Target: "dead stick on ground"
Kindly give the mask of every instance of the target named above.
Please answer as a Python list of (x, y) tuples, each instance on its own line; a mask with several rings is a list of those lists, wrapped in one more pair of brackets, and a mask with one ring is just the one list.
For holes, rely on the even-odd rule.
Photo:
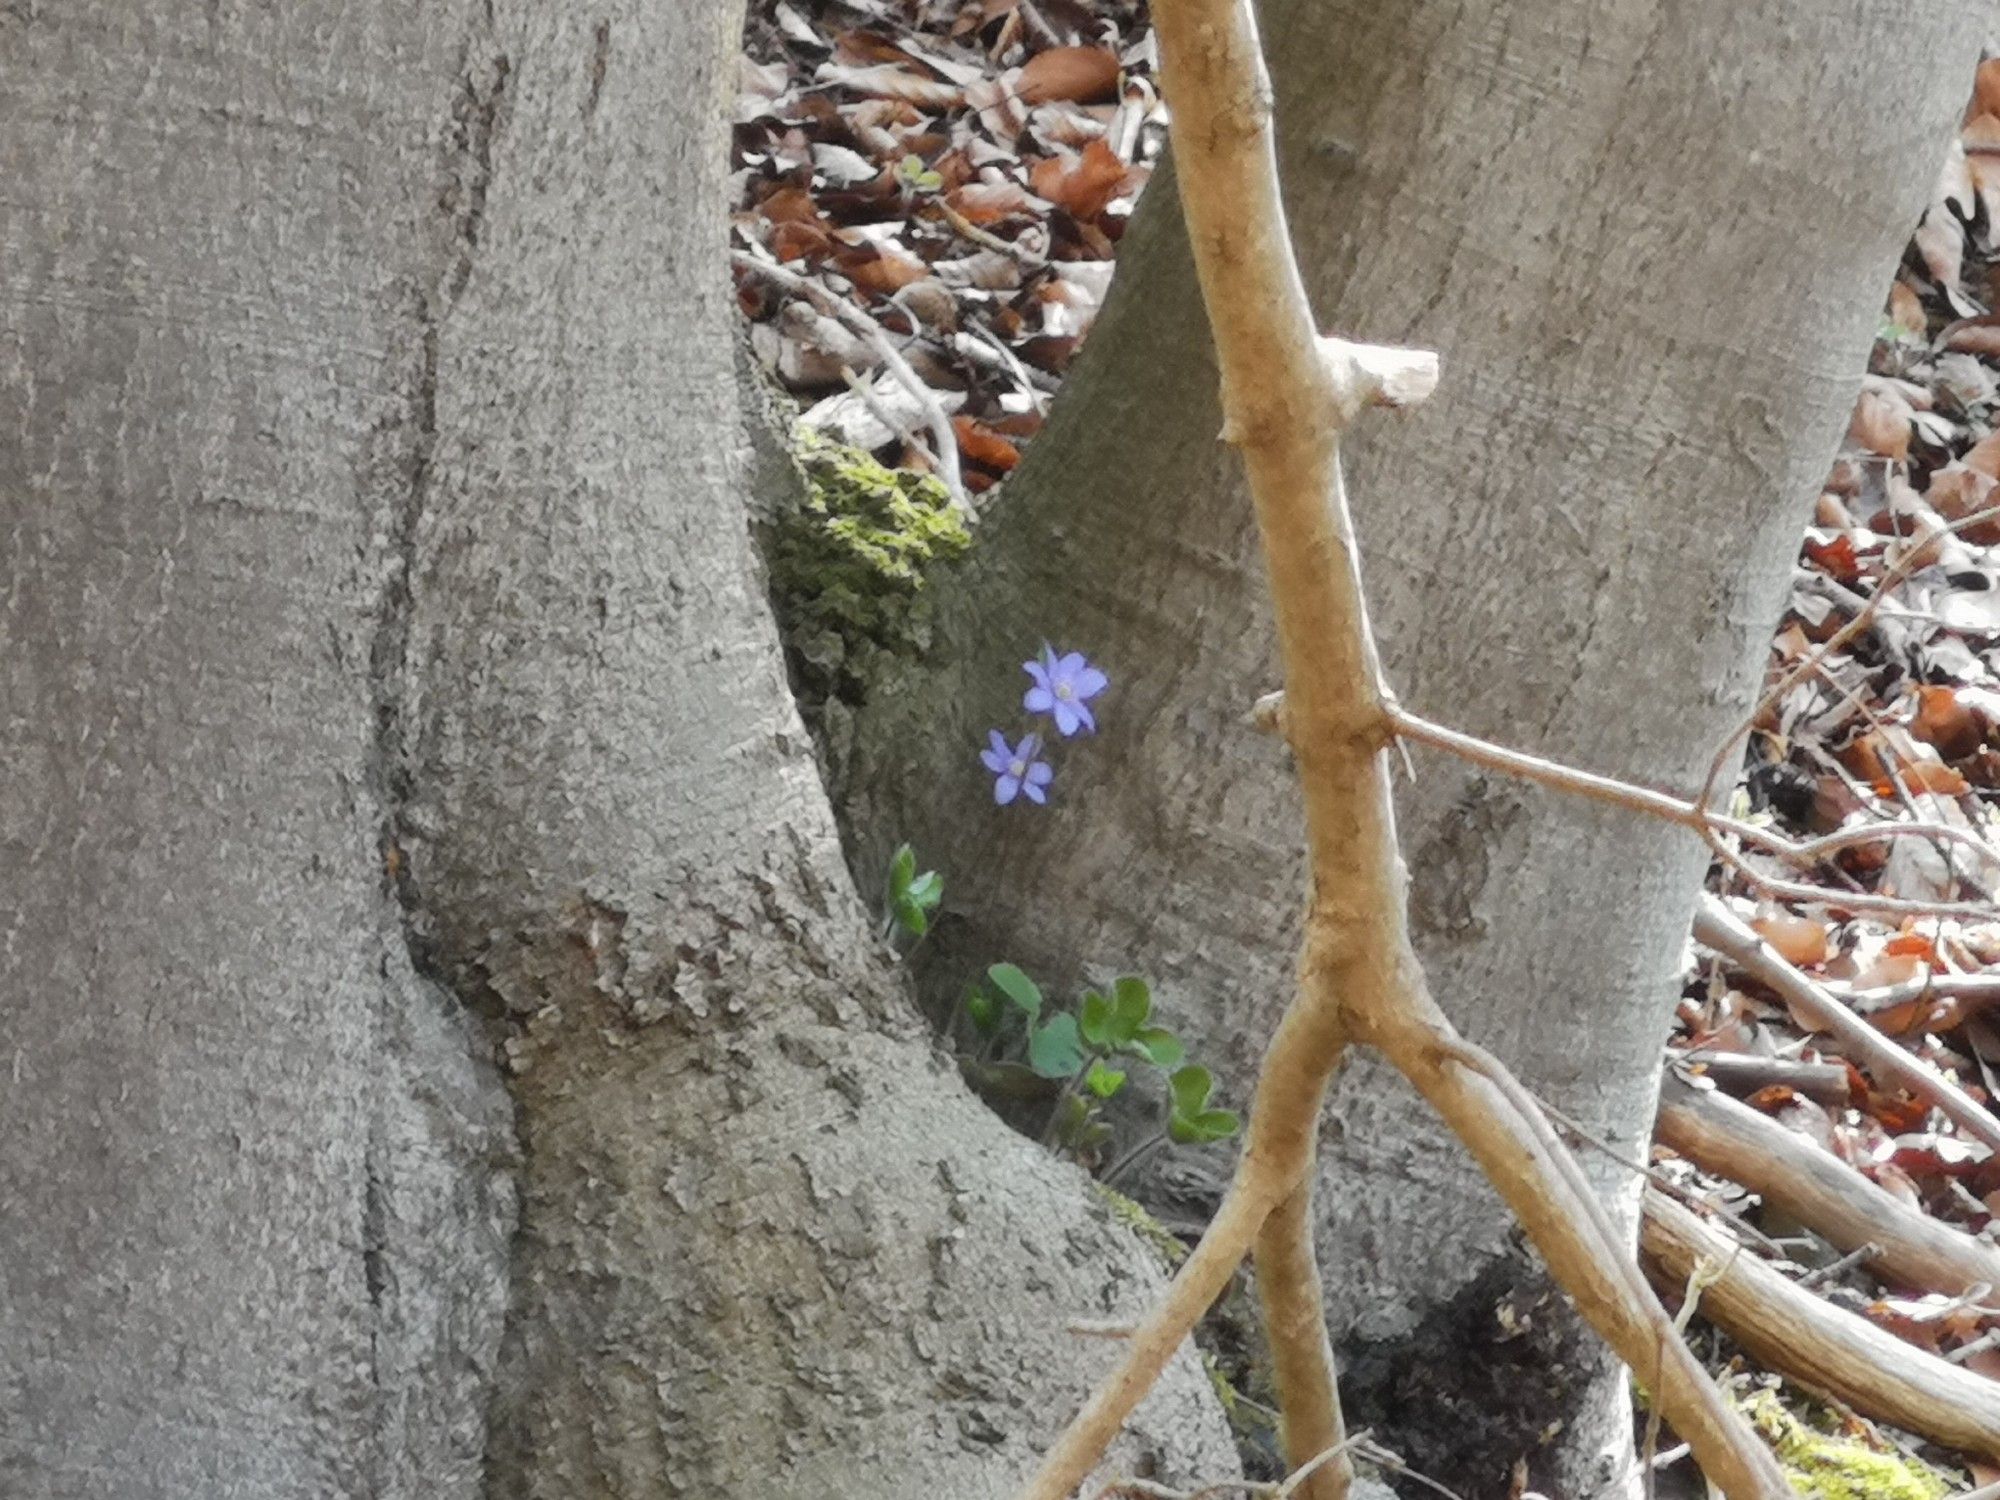
[[(1734, 1500), (1776, 1500), (1790, 1490), (1772, 1456), (1715, 1389), (1646, 1287), (1569, 1154), (1504, 1069), (1460, 1040), (1429, 997), (1409, 942), (1385, 751), (1395, 740), (1363, 599), (1338, 459), (1339, 433), (1369, 404), (1414, 405), (1436, 384), (1436, 356), (1319, 338), (1291, 250), (1277, 179), (1267, 83), (1249, 0), (1157, 0), (1154, 9), (1183, 207), (1218, 353), (1225, 439), (1239, 446), (1260, 528), (1286, 681), (1286, 725), (1306, 809), (1311, 884), (1297, 992), (1264, 1059), (1239, 1172), (1214, 1222), (1112, 1375), (1046, 1457), (1023, 1500), (1067, 1500), (1267, 1220), (1305, 1181), (1326, 1082), (1348, 1036), (1379, 1046), (1444, 1115), (1492, 1179), (1587, 1318), (1635, 1368), (1659, 1369), (1657, 1398), (1708, 1474)], [(1290, 1354), (1317, 1364), (1304, 1389), (1333, 1389), (1326, 1353), (1293, 1341)]]
[(1959, 1450), (2000, 1457), (2000, 1383), (1964, 1370), (1805, 1290), (1742, 1248), (1725, 1229), (1660, 1194), (1648, 1192), (1640, 1238), (1645, 1255), (1663, 1281), (1678, 1287), (1700, 1262), (1721, 1267), (1703, 1293), (1700, 1315), (1739, 1343), (1754, 1360), (1814, 1392)]
[(1935, 1106), (1990, 1149), (2000, 1150), (2000, 1121), (1955, 1083), (1885, 1037), (1776, 952), (1713, 895), (1702, 896), (1693, 925), (1694, 939), (1726, 957), (1745, 973), (1778, 993), (1795, 1011), (1833, 1035), (1854, 1059), (1884, 1082), (1898, 1085)]
[(1663, 1082), (1655, 1138), (1694, 1164), (1752, 1190), (1785, 1216), (1817, 1232), (1840, 1250), (1866, 1250), (1861, 1259), (1893, 1284), (1921, 1292), (1955, 1295), (2000, 1285), (2000, 1247), (1937, 1220), (1874, 1183), (1822, 1146), (1753, 1108), (1716, 1091), (1697, 1088), (1669, 1073)]

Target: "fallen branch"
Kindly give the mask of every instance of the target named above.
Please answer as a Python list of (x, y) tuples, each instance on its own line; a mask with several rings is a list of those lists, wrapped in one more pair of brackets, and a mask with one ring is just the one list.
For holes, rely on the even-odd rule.
[(1641, 1233), (1641, 1249), (1662, 1288), (1677, 1290), (1700, 1264), (1720, 1267), (1703, 1290), (1700, 1313), (1760, 1363), (1814, 1393), (1959, 1450), (2000, 1458), (2000, 1384), (1955, 1366), (1806, 1291), (1744, 1249), (1726, 1231), (1660, 1193), (1648, 1191)]
[(1667, 1060), (1713, 1081), (1722, 1092), (1738, 1097), (1777, 1085), (1830, 1107), (1846, 1107), (1850, 1102), (1851, 1075), (1845, 1064), (1812, 1062), (1739, 1053), (1692, 1051), (1670, 1052)]
[(1807, 975), (1789, 963), (1728, 909), (1718, 897), (1704, 894), (1697, 908), (1692, 930), (1696, 941), (1729, 959), (1738, 969), (1780, 995), (1796, 1014), (1834, 1036), (1852, 1059), (1886, 1084), (1894, 1084), (1933, 1105), (1990, 1149), (2000, 1150), (2000, 1121), (1960, 1086), (1879, 1033)]
[(1844, 1251), (1870, 1248), (1861, 1260), (1889, 1282), (1907, 1289), (1951, 1295), (2000, 1286), (2000, 1248), (1941, 1223), (1877, 1185), (1820, 1146), (1752, 1108), (1715, 1091), (1695, 1088), (1670, 1074), (1664, 1081), (1654, 1139), (1705, 1170), (1740, 1184)]

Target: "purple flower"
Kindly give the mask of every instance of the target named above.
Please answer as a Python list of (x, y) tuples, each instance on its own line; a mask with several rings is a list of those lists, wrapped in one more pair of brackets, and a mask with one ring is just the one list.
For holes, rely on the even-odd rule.
[(1059, 733), (1066, 738), (1077, 733), (1080, 728), (1093, 732), (1097, 726), (1086, 702), (1109, 686), (1106, 674), (1089, 663), (1081, 653), (1070, 653), (1059, 657), (1046, 644), (1039, 658), (1022, 664), (1034, 683), (1023, 698), (1024, 707), (1031, 712), (1052, 714)]
[(1046, 803), (1045, 787), (1053, 780), (1053, 768), (1047, 763), (1037, 759), (1041, 746), (1040, 735), (1031, 733), (1023, 737), (1018, 744), (1011, 747), (1003, 734), (997, 729), (989, 731), (989, 748), (981, 752), (981, 762), (995, 775), (994, 800), (999, 805), (1009, 805), (1022, 791), (1036, 804)]

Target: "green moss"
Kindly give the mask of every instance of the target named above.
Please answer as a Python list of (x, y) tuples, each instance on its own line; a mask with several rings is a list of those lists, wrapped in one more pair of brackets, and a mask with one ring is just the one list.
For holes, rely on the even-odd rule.
[(807, 482), (804, 503), (778, 519), (769, 549), (773, 589), (786, 639), (808, 700), (857, 700), (884, 654), (907, 658), (929, 647), (932, 615), (928, 587), (934, 566), (962, 557), (972, 542), (965, 521), (936, 477), (887, 467), (869, 455), (801, 428), (795, 438), (794, 455)]
[(1943, 1477), (1919, 1461), (1894, 1450), (1882, 1451), (1857, 1440), (1823, 1433), (1794, 1414), (1773, 1390), (1756, 1390), (1738, 1405), (1771, 1445), (1796, 1492), (1813, 1500), (1942, 1500), (1951, 1490)]

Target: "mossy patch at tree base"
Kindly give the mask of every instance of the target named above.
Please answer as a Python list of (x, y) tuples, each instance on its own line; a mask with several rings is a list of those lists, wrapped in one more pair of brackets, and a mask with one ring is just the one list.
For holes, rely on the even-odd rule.
[(798, 427), (791, 450), (806, 482), (802, 503), (776, 519), (768, 550), (774, 598), (786, 645), (798, 675), (801, 699), (809, 714), (832, 700), (858, 702), (884, 659), (918, 656), (930, 645), (932, 613), (928, 592), (929, 570), (964, 556), (972, 542), (964, 517), (935, 476), (888, 467), (866, 453)]

